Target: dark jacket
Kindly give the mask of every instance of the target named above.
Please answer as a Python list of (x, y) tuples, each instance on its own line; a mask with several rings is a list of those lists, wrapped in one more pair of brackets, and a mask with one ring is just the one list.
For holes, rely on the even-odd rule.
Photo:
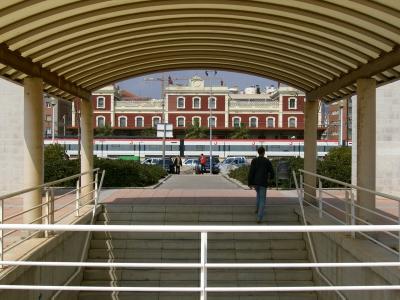
[(271, 163), (268, 158), (262, 157), (257, 157), (252, 160), (250, 170), (248, 176), (248, 185), (251, 186), (262, 186), (267, 187), (268, 183), (268, 179), (272, 179), (274, 177), (274, 173), (273, 168)]

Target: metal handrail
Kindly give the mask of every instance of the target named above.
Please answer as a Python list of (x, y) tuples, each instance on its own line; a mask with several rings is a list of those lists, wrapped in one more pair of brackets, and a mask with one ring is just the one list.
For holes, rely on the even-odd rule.
[(393, 200), (399, 201), (400, 203), (400, 197), (395, 196), (383, 193), (354, 185), (344, 182), (314, 173), (301, 169), (297, 170), (305, 174), (309, 175), (329, 181), (335, 183), (351, 188), (367, 192), (386, 198)]
[[(304, 226), (308, 227), (303, 204), (304, 199), (303, 194), (304, 192), (306, 194), (301, 185), (305, 183), (304, 182), (302, 176), (300, 176), (300, 187), (297, 181), (297, 179), (295, 171), (293, 171), (293, 175), (299, 202), (299, 203), (302, 219)], [(314, 245), (312, 240), (311, 238), (310, 231), (305, 234), (307, 235), (308, 243), (310, 248), (311, 254), (312, 260), (313, 258), (314, 263), (317, 263), (318, 261), (315, 251)], [(316, 270), (317, 273), (323, 281), (325, 281), (328, 285), (333, 286), (333, 284), (325, 275), (320, 269), (321, 268), (317, 267)], [(336, 293), (342, 300), (346, 300), (346, 298), (339, 290), (335, 290)]]
[(112, 267), (167, 268), (193, 268), (200, 269), (201, 274), (200, 279), (200, 287), (133, 287), (87, 286), (57, 286), (35, 285), (0, 285), (1, 290), (48, 290), (60, 292), (65, 291), (96, 291), (131, 292), (135, 291), (148, 292), (201, 292), (201, 299), (206, 300), (208, 292), (281, 292), (288, 291), (292, 292), (303, 291), (334, 291), (340, 293), (340, 291), (371, 290), (400, 290), (400, 285), (340, 286), (321, 286), (257, 287), (207, 287), (207, 268), (246, 268), (250, 267), (265, 268), (282, 268), (293, 267), (297, 268), (312, 267), (316, 268), (325, 267), (377, 267), (381, 266), (394, 267), (400, 266), (400, 262), (331, 263), (264, 263), (259, 265), (244, 263), (221, 263), (207, 263), (207, 247), (208, 233), (213, 232), (263, 232), (267, 233), (278, 232), (347, 232), (358, 231), (365, 232), (387, 230), (400, 232), (400, 225), (339, 225), (275, 226), (229, 226), (207, 225), (193, 225), (189, 226), (181, 225), (67, 225), (55, 224), (51, 225), (35, 224), (0, 224), (0, 230), (16, 229), (25, 230), (44, 230), (79, 232), (184, 232), (201, 233), (201, 262), (184, 264), (180, 263), (125, 263), (105, 262), (101, 263), (91, 262), (30, 262), (0, 261), (0, 264), (11, 265), (59, 266), (76, 267), (103, 267), (108, 268)]
[(33, 187), (21, 190), (0, 196), (0, 200), (5, 200), (3, 199), (11, 198), (15, 196), (33, 191), (40, 188), (49, 187), (62, 182), (71, 180), (75, 178), (81, 177), (81, 176), (95, 172), (101, 170), (98, 168), (93, 169), (93, 170), (74, 175), (61, 179), (50, 182)]

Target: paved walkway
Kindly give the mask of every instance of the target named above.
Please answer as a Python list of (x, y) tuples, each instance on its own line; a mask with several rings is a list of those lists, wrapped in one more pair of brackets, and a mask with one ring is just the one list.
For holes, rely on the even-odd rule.
[(173, 175), (156, 189), (178, 189), (191, 190), (195, 189), (204, 190), (213, 190), (236, 189), (240, 189), (237, 185), (227, 180), (223, 177), (219, 175), (214, 175), (205, 174), (201, 175)]

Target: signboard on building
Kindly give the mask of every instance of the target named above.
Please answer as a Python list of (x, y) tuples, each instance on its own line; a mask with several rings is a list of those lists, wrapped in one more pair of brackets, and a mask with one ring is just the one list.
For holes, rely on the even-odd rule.
[(165, 137), (173, 138), (173, 128), (172, 124), (164, 123), (158, 123), (157, 126), (157, 137), (161, 137), (161, 139), (164, 135), (164, 125), (165, 127)]

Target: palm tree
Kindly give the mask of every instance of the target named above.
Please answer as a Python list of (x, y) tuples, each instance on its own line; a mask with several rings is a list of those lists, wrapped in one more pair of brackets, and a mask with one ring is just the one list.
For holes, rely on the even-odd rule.
[(241, 127), (236, 127), (232, 133), (231, 132), (230, 138), (235, 139), (248, 139), (249, 137), (249, 131), (245, 124), (241, 123), (240, 126)]
[(194, 138), (192, 139), (200, 138), (204, 138), (208, 137), (207, 130), (206, 128), (200, 126), (198, 120), (194, 119), (194, 124), (189, 127), (186, 131), (185, 139), (186, 138)]

